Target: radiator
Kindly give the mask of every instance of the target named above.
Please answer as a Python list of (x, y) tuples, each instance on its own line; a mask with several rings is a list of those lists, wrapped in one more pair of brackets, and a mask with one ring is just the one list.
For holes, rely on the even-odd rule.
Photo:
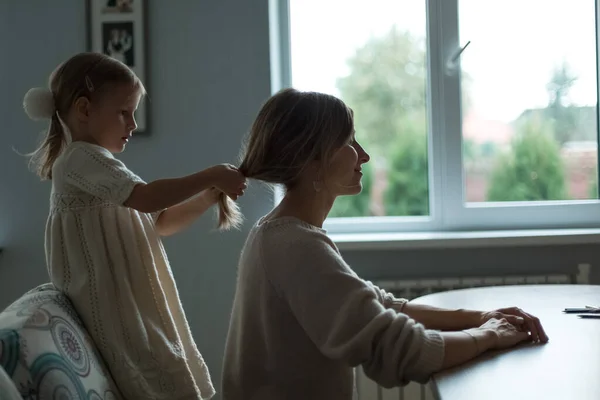
[[(572, 273), (550, 273), (543, 275), (518, 275), (445, 278), (434, 278), (407, 280), (396, 279), (373, 281), (374, 284), (400, 298), (411, 299), (433, 293), (456, 289), (490, 286), (512, 285), (519, 284), (589, 284), (590, 265), (582, 264)], [(364, 374), (361, 368), (357, 368), (356, 375), (359, 400), (436, 400), (428, 385), (422, 385), (413, 382), (403, 388), (386, 389), (378, 385)]]

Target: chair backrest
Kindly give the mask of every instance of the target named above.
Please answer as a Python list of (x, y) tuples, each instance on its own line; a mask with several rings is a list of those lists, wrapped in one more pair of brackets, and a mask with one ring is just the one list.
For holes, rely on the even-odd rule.
[(68, 298), (51, 284), (44, 284), (28, 292), (0, 313), (0, 366), (13, 382), (15, 387), (23, 398), (82, 398), (117, 399), (122, 398), (100, 355)]

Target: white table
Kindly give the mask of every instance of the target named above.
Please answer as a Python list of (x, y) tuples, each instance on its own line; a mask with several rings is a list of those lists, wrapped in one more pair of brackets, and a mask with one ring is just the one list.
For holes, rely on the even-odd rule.
[(539, 317), (550, 340), (545, 345), (526, 343), (509, 350), (488, 352), (466, 364), (436, 374), (433, 378), (433, 390), (440, 400), (504, 400), (508, 399), (579, 400), (600, 400), (600, 319), (583, 319), (574, 314), (566, 314), (561, 311), (566, 307), (580, 307), (600, 304), (600, 286), (584, 285), (522, 285), (458, 290), (428, 295), (412, 301), (437, 307), (485, 310), (514, 306)]

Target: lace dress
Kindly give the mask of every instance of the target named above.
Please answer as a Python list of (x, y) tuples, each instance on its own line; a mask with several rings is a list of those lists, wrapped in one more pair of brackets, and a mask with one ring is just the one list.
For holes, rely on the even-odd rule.
[(143, 181), (107, 150), (99, 146), (84, 142), (71, 142), (53, 166), (52, 190), (46, 232), (46, 256), (51, 281), (67, 294), (94, 340), (123, 395), (129, 399), (208, 399), (215, 393), (207, 367), (193, 340), (179, 297), (175, 282), (161, 240), (155, 230), (155, 223), (159, 213), (147, 214), (122, 206), (135, 186)]

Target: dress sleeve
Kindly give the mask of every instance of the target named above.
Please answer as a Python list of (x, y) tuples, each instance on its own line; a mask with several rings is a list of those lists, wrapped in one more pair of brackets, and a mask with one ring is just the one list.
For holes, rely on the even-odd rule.
[(109, 151), (95, 146), (77, 146), (66, 156), (65, 165), (65, 175), (67, 183), (76, 187), (85, 192), (116, 204), (123, 205), (128, 198), (136, 185), (145, 183), (142, 179), (128, 169), (121, 161), (116, 159)]

